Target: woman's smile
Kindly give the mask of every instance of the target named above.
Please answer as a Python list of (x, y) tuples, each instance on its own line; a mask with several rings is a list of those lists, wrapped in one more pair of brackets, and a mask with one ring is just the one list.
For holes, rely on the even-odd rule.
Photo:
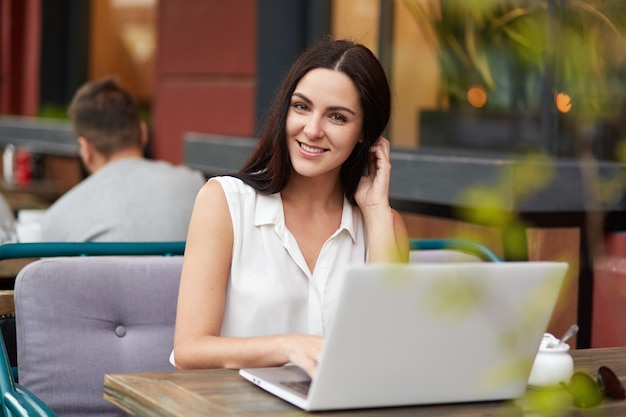
[(320, 154), (329, 151), (329, 149), (311, 146), (299, 141), (297, 141), (301, 149), (305, 152), (311, 154)]

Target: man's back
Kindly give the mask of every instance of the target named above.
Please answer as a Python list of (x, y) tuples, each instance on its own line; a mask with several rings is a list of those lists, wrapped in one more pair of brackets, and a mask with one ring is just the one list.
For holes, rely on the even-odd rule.
[(196, 195), (205, 182), (203, 175), (184, 166), (174, 166), (162, 161), (157, 161), (140, 158), (127, 158), (111, 162), (69, 191), (50, 207), (42, 220), (43, 241), (176, 241), (185, 240), (189, 221)]

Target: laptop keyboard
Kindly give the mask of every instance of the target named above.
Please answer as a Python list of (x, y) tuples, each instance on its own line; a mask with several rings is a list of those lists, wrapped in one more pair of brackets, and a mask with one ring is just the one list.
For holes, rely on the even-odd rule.
[(306, 396), (308, 393), (310, 387), (311, 381), (309, 380), (305, 380), (303, 381), (287, 381), (279, 383), (284, 386), (302, 394)]

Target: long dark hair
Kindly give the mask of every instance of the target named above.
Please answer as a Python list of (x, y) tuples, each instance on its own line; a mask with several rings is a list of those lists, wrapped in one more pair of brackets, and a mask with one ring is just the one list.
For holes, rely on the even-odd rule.
[(389, 121), (391, 104), (389, 85), (383, 68), (378, 60), (368, 48), (360, 44), (346, 40), (324, 40), (309, 48), (295, 61), (283, 81), (269, 109), (267, 119), (259, 138), (258, 144), (250, 157), (236, 176), (260, 192), (270, 194), (282, 191), (288, 183), (292, 168), (288, 150), (286, 134), (286, 121), (293, 92), (303, 76), (313, 69), (322, 68), (343, 72), (352, 80), (359, 94), (363, 115), (363, 143), (357, 143), (351, 154), (341, 167), (340, 177), (346, 197), (352, 204), (356, 205), (354, 195), (360, 179), (367, 166), (370, 148), (381, 134)]

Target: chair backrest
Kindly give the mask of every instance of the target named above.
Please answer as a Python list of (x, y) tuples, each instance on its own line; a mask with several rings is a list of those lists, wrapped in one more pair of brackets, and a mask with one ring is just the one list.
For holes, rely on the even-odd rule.
[[(143, 255), (161, 255), (165, 256), (184, 255), (186, 241), (165, 241), (143, 242), (47, 242), (25, 243), (10, 243), (0, 245), (0, 261), (8, 259), (55, 257), (64, 256), (109, 256), (118, 255), (122, 256)], [(0, 308), (5, 309), (0, 316), (0, 326), (4, 340), (13, 368), (13, 372), (17, 375), (17, 350), (15, 334), (15, 323), (13, 299), (13, 290), (0, 293)], [(10, 305), (4, 301), (10, 298)]]
[(502, 259), (486, 246), (474, 240), (462, 238), (436, 239), (416, 239), (410, 239), (410, 262), (478, 262), (482, 261), (493, 262), (502, 262)]
[(125, 414), (103, 399), (103, 382), (105, 373), (119, 373), (172, 370), (168, 357), (172, 349), (178, 291), (182, 262), (182, 256), (100, 256), (96, 257), (60, 257), (41, 259), (26, 266), (16, 278), (15, 293), (16, 327), (20, 384), (32, 392), (60, 416), (75, 417), (120, 416)]
[(183, 255), (186, 244), (186, 241), (164, 241), (162, 242), (52, 242), (18, 243), (4, 244), (0, 245), (0, 260), (24, 258), (33, 258), (67, 256), (101, 256), (124, 255), (162, 255), (166, 256), (177, 255)]
[(414, 263), (433, 263), (456, 262), (483, 262), (483, 260), (478, 256), (457, 250), (449, 249), (442, 249), (438, 250), (432, 249), (434, 250), (411, 250), (409, 254), (409, 262)]

